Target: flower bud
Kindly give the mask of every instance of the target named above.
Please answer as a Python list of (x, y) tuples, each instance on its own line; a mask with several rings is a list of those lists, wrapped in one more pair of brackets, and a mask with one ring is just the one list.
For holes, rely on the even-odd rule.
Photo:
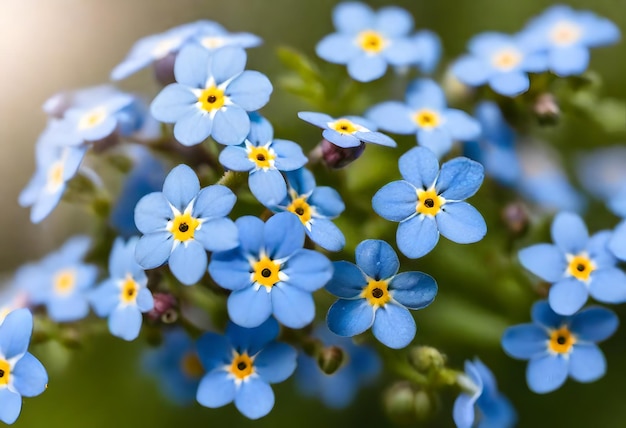
[(501, 217), (507, 228), (513, 235), (521, 235), (527, 230), (529, 223), (529, 214), (524, 204), (520, 202), (514, 202), (506, 205), (502, 211)]
[(158, 60), (153, 63), (153, 67), (155, 79), (162, 85), (165, 86), (176, 81), (174, 74), (174, 65), (177, 53), (171, 52), (159, 60)]
[(394, 422), (398, 424), (409, 424), (414, 423), (416, 418), (415, 391), (409, 382), (397, 382), (386, 390), (383, 398), (384, 404), (384, 408), (389, 418)]
[(552, 93), (543, 93), (536, 98), (533, 109), (541, 125), (552, 125), (558, 122), (561, 112), (556, 99)]
[(409, 349), (409, 361), (413, 367), (422, 373), (427, 373), (434, 370), (439, 371), (445, 366), (445, 357), (435, 348), (427, 346), (420, 346)]
[(177, 301), (175, 297), (169, 293), (157, 292), (153, 294), (154, 306), (146, 315), (149, 320), (155, 322), (160, 321), (167, 324), (171, 323), (177, 320)]
[(329, 168), (338, 169), (343, 168), (361, 156), (365, 149), (365, 143), (361, 142), (359, 146), (348, 148), (342, 148), (324, 139), (320, 144), (321, 146), (322, 158), (324, 162)]
[(319, 353), (317, 360), (319, 368), (327, 375), (332, 375), (339, 369), (342, 364), (344, 360), (344, 351), (340, 347), (336, 346), (331, 346), (323, 348)]

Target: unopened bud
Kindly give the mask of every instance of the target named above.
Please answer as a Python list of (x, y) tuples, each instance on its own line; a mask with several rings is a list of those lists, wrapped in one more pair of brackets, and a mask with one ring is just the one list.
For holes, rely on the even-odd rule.
[(387, 389), (384, 395), (384, 407), (387, 414), (392, 421), (399, 424), (409, 424), (415, 422), (416, 416), (415, 397), (415, 390), (409, 382), (397, 382)]
[(153, 63), (153, 67), (155, 79), (162, 85), (165, 86), (176, 81), (174, 74), (174, 65), (177, 53), (171, 52), (167, 54), (167, 55)]
[(431, 418), (437, 411), (439, 407), (439, 401), (437, 396), (434, 396), (430, 393), (424, 390), (419, 390), (415, 392), (414, 404), (415, 408), (415, 414), (418, 421), (425, 421)]
[(340, 367), (344, 359), (344, 351), (340, 347), (334, 346), (330, 346), (323, 349), (319, 352), (317, 360), (319, 368), (327, 375), (331, 375), (337, 371)]
[(541, 125), (542, 124), (549, 125), (557, 123), (561, 113), (560, 108), (554, 95), (550, 93), (543, 93), (538, 96), (534, 104), (533, 109)]
[(445, 365), (445, 357), (435, 348), (427, 346), (420, 346), (409, 349), (409, 361), (415, 369), (422, 373), (427, 373), (433, 370), (441, 370)]
[(153, 294), (154, 305), (153, 308), (146, 314), (149, 320), (155, 322), (160, 320), (165, 323), (171, 323), (177, 320), (177, 301), (175, 297), (168, 293), (157, 292)]
[(529, 224), (529, 214), (524, 204), (520, 202), (514, 202), (505, 206), (502, 212), (501, 217), (508, 230), (515, 235), (521, 235), (526, 231)]
[(359, 146), (348, 148), (342, 148), (324, 139), (321, 143), (322, 158), (324, 162), (329, 168), (338, 169), (346, 166), (361, 156), (365, 149), (365, 143), (361, 142)]

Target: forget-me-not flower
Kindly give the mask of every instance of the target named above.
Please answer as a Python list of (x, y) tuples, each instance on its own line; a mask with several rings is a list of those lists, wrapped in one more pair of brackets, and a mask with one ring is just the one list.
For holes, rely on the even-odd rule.
[(612, 232), (607, 230), (598, 232), (590, 237), (584, 222), (577, 214), (566, 212), (559, 212), (552, 222), (551, 233), (554, 244), (538, 244), (522, 249), (519, 253), (519, 260), (524, 267), (542, 279), (552, 284), (549, 293), (549, 302), (552, 310), (561, 315), (572, 315), (584, 306), (590, 294), (595, 300), (607, 303), (620, 303), (626, 301), (626, 274), (617, 267), (617, 260), (609, 250), (608, 243)]
[(33, 329), (33, 318), (31, 312), (27, 309), (18, 309), (8, 314), (0, 326), (0, 420), (7, 424), (12, 424), (19, 416), (22, 406), (22, 397), (31, 397), (39, 395), (46, 389), (48, 380), (47, 372), (39, 360), (27, 351), (29, 346)]
[(288, 211), (273, 215), (264, 224), (261, 219), (251, 216), (240, 217), (235, 222), (239, 231), (239, 246), (233, 250), (214, 253), (209, 264), (209, 272), (214, 281), (222, 287), (232, 291), (227, 301), (228, 314), (233, 322), (244, 327), (251, 328), (259, 326), (273, 314), (280, 323), (291, 328), (301, 328), (312, 322), (315, 314), (315, 305), (311, 293), (324, 286), (332, 275), (332, 265), (326, 256), (316, 251), (303, 248), (305, 233), (299, 218)]
[(189, 146), (198, 144), (210, 136), (218, 143), (226, 145), (234, 145), (242, 143), (250, 131), (250, 120), (247, 112), (258, 110), (268, 102), (273, 88), (268, 78), (258, 71), (244, 70), (247, 58), (244, 50), (239, 47), (225, 47), (217, 50), (213, 53), (197, 45), (190, 45), (181, 50), (176, 59), (174, 71), (176, 82), (167, 86), (156, 96), (151, 105), (151, 112), (157, 120), (168, 123), (174, 123), (174, 137), (183, 144)]
[(526, 378), (529, 388), (536, 393), (546, 393), (556, 390), (564, 383), (568, 376), (579, 382), (592, 382), (603, 376), (606, 371), (606, 359), (596, 343), (607, 339), (616, 331), (619, 321), (616, 315), (610, 310), (600, 307), (589, 307), (571, 316), (562, 316), (555, 313), (546, 301), (539, 301), (533, 305), (531, 314), (533, 322), (510, 327), (503, 333), (502, 346), (505, 352), (513, 358), (529, 360), (526, 372)]
[(380, 342), (391, 348), (403, 348), (412, 341), (416, 333), (416, 324), (409, 310), (421, 309), (432, 303), (437, 293), (437, 284), (431, 276), (421, 272), (407, 272), (399, 273), (399, 259), (390, 245), (382, 240), (364, 240), (356, 247), (356, 265), (346, 261), (334, 262), (334, 274), (326, 286), (327, 291), (340, 298), (329, 309), (327, 316), (328, 327), (332, 332), (341, 336), (351, 337), (363, 333), (371, 327), (374, 335)]
[(474, 427), (483, 428), (511, 428), (517, 423), (517, 415), (510, 401), (498, 391), (496, 380), (491, 371), (477, 357), (473, 361), (465, 361), (465, 375), (470, 382), (467, 388), (473, 392), (462, 392), (455, 401), (453, 408), (453, 418), (457, 428), (470, 428)]
[(448, 108), (444, 91), (431, 79), (416, 79), (409, 86), (406, 92), (406, 103), (395, 101), (388, 101), (374, 106), (366, 112), (366, 117), (375, 123), (382, 129), (399, 134), (416, 134), (418, 143), (434, 152), (439, 158), (451, 149), (453, 140), (470, 140), (478, 137), (481, 131), (479, 123), (467, 113), (461, 110)]
[(225, 335), (206, 333), (198, 340), (198, 355), (207, 372), (201, 380), (197, 392), (197, 400), (201, 405), (211, 408), (221, 407), (234, 401), (235, 407), (245, 416), (251, 419), (257, 419), (268, 414), (274, 406), (274, 394), (270, 384), (284, 381), (294, 372), (296, 365), (296, 351), (289, 345), (275, 341), (279, 331), (279, 325), (272, 317), (256, 328), (247, 329), (229, 322)]
[(108, 317), (108, 324), (109, 330), (113, 335), (128, 341), (134, 340), (139, 334), (142, 322), (142, 313), (151, 310), (154, 305), (153, 297), (147, 286), (148, 279), (143, 269), (136, 261), (134, 256), (138, 237), (132, 237), (125, 243), (122, 238), (117, 238), (114, 243), (109, 258), (109, 277), (96, 288), (90, 295), (90, 300), (97, 315), (101, 317)]
[(237, 229), (232, 220), (226, 217), (235, 205), (236, 197), (230, 189), (221, 185), (212, 185), (201, 189), (198, 178), (193, 170), (182, 163), (173, 169), (165, 179), (162, 192), (153, 192), (143, 197), (137, 204), (135, 211), (135, 222), (138, 229), (143, 234), (136, 246), (136, 260), (145, 269), (155, 268), (167, 262), (173, 275), (185, 285), (190, 285), (200, 280), (206, 271), (208, 259), (206, 251), (224, 251), (238, 246)]
[(332, 63), (347, 65), (348, 73), (356, 81), (367, 82), (380, 78), (385, 74), (388, 64), (392, 66), (402, 66), (409, 65), (417, 61), (419, 53), (409, 36), (414, 24), (412, 16), (404, 9), (393, 6), (384, 7), (375, 12), (367, 4), (359, 2), (345, 2), (339, 4), (334, 8), (332, 17), (336, 32), (326, 36), (316, 45), (316, 54), (323, 59)]
[(372, 206), (375, 212), (387, 220), (399, 222), (396, 236), (398, 247), (403, 254), (411, 258), (418, 258), (427, 254), (436, 246), (440, 234), (457, 243), (472, 243), (481, 240), (486, 233), (486, 224), (482, 216), (475, 208), (463, 201), (476, 193), (482, 183), (484, 176), (484, 170), (481, 164), (464, 157), (455, 158), (443, 164), (440, 171), (438, 160), (433, 152), (423, 147), (414, 147), (399, 158), (399, 167), (403, 180), (388, 183), (375, 194), (372, 200)]

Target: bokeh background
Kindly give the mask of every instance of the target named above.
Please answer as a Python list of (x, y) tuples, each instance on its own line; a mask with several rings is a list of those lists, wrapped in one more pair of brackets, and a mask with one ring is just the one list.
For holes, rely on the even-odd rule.
[[(331, 12), (336, 0), (107, 0), (0, 0), (0, 193), (2, 200), (0, 215), (0, 273), (8, 278), (22, 262), (38, 259), (61, 244), (71, 234), (90, 231), (90, 222), (84, 211), (63, 203), (39, 225), (30, 224), (28, 210), (17, 206), (17, 196), (34, 171), (33, 146), (46, 121), (40, 105), (57, 91), (107, 83), (110, 70), (121, 60), (138, 38), (198, 19), (214, 19), (229, 30), (252, 32), (264, 38), (264, 45), (249, 52), (249, 67), (266, 73), (273, 81), (284, 70), (275, 53), (279, 46), (292, 46), (313, 57), (316, 42), (332, 31)], [(271, 415), (254, 423), (239, 415), (232, 406), (214, 411), (195, 404), (188, 407), (174, 406), (161, 395), (155, 380), (143, 374), (138, 357), (145, 345), (141, 340), (128, 344), (103, 333), (72, 350), (48, 346), (32, 350), (50, 371), (49, 389), (40, 397), (25, 400), (16, 427), (171, 427), (184, 427), (217, 425), (270, 427), (289, 426), (301, 427), (374, 425), (391, 426), (382, 409), (380, 394), (394, 378), (387, 376), (359, 395), (357, 401), (345, 411), (329, 411), (316, 401), (298, 396), (292, 380), (275, 387), (277, 402)], [(521, 427), (577, 426), (626, 427), (625, 389), (626, 369), (626, 333), (623, 328), (602, 347), (607, 355), (609, 371), (603, 379), (587, 386), (570, 381), (561, 389), (544, 397), (529, 392), (524, 381), (525, 363), (507, 359), (495, 339), (508, 324), (527, 321), (529, 305), (518, 306), (490, 298), (486, 287), (476, 291), (473, 306), (460, 305), (453, 294), (440, 298), (430, 310), (438, 315), (418, 315), (419, 330), (417, 342), (440, 346), (455, 367), (462, 367), (463, 360), (478, 355), (494, 370), (502, 389), (519, 409)], [(418, 29), (431, 29), (441, 37), (444, 50), (443, 64), (464, 52), (467, 40), (476, 33), (493, 30), (513, 33), (553, 2), (541, 0), (510, 1), (494, 0), (402, 0), (394, 1), (367, 1), (375, 8), (393, 3), (412, 11)], [(607, 93), (618, 99), (626, 100), (626, 58), (623, 42), (617, 46), (593, 50), (591, 67), (602, 76)], [(588, 9), (611, 19), (626, 33), (626, 0), (579, 0), (567, 2), (575, 8)], [(295, 98), (276, 89), (265, 111), (270, 119), (279, 117), (284, 126), (301, 107)], [(123, 81), (120, 87), (153, 95), (158, 91), (148, 70)], [(594, 130), (582, 130), (571, 145), (585, 147), (623, 142)], [(452, 427), (451, 395), (445, 396), (441, 414), (427, 426)], [(418, 267), (427, 272), (429, 262), (436, 269), (446, 268), (435, 258), (429, 258)], [(438, 324), (459, 334), (441, 337), (436, 334)], [(308, 125), (298, 123), (294, 128), (314, 136)], [(450, 279), (460, 281), (473, 274), (470, 270)], [(480, 274), (489, 266), (473, 266)], [(482, 311), (480, 303), (484, 298), (488, 311)], [(475, 323), (473, 328), (466, 330), (467, 323)]]

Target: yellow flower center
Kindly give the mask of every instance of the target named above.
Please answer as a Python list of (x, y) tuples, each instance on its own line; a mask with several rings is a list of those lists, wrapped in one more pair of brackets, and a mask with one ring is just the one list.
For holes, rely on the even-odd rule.
[(595, 263), (588, 257), (586, 253), (582, 253), (574, 256), (568, 254), (567, 258), (569, 262), (567, 270), (567, 273), (581, 281), (588, 281), (591, 273), (596, 269)]
[(514, 49), (508, 48), (510, 49), (504, 49), (500, 51), (493, 55), (492, 60), (493, 66), (503, 71), (508, 71), (512, 69), (519, 64), (522, 60), (522, 56), (520, 52)]
[(252, 278), (253, 283), (258, 283), (269, 289), (281, 280), (279, 275), (280, 271), (280, 264), (275, 262), (265, 255), (264, 255), (257, 261), (252, 264), (253, 271)]
[(59, 188), (63, 185), (64, 181), (63, 177), (64, 171), (64, 164), (62, 160), (54, 162), (48, 169), (47, 174), (47, 179), (46, 188), (49, 192), (53, 193), (59, 190)]
[(204, 369), (199, 359), (198, 355), (194, 352), (187, 352), (182, 358), (180, 362), (180, 367), (183, 374), (189, 378), (193, 379), (197, 379), (201, 377), (204, 373)]
[(202, 91), (198, 97), (198, 101), (202, 109), (208, 112), (220, 109), (224, 105), (226, 97), (224, 95), (224, 91), (216, 86), (212, 85)]
[(552, 352), (562, 354), (570, 352), (572, 347), (577, 341), (576, 337), (569, 330), (566, 326), (564, 326), (556, 330), (552, 330), (550, 333), (550, 337), (548, 345), (549, 348)]
[(376, 54), (381, 52), (387, 45), (387, 40), (379, 33), (375, 31), (371, 30), (366, 30), (361, 32), (357, 36), (357, 42), (358, 46), (366, 52), (372, 54)]
[(434, 188), (426, 190), (418, 189), (417, 192), (418, 201), (416, 207), (417, 213), (432, 216), (434, 216), (438, 214), (441, 208), (445, 203), (445, 199), (437, 194)]
[(565, 21), (560, 21), (555, 25), (550, 32), (549, 37), (551, 41), (557, 45), (563, 46), (568, 45), (574, 43), (579, 40), (582, 34), (580, 27), (579, 27), (571, 22)]
[(310, 206), (306, 201), (306, 197), (299, 197), (294, 199), (291, 204), (287, 208), (287, 210), (299, 216), (301, 222), (306, 226), (311, 219), (312, 215), (312, 210)]
[(425, 128), (429, 129), (437, 127), (440, 123), (440, 117), (438, 113), (432, 110), (427, 109), (423, 109), (416, 112), (413, 116), (413, 121), (421, 128)]
[(60, 271), (56, 273), (53, 279), (53, 287), (55, 292), (60, 295), (67, 295), (71, 293), (75, 287), (76, 283), (76, 273), (74, 269), (66, 269)]
[(2, 385), (6, 385), (9, 383), (10, 377), (10, 367), (11, 369), (9, 362), (3, 359), (0, 359), (0, 386)]
[(202, 38), (200, 42), (204, 47), (210, 50), (216, 49), (225, 45), (225, 39), (221, 37), (213, 36), (209, 36)]
[(229, 371), (236, 379), (240, 380), (244, 380), (249, 376), (254, 373), (254, 369), (253, 360), (246, 352), (240, 354), (234, 351), (234, 357), (230, 366)]
[(359, 131), (363, 131), (364, 129), (362, 126), (358, 125), (347, 119), (343, 118), (328, 123), (329, 128), (334, 130), (342, 134), (352, 134)]
[(135, 303), (139, 289), (139, 284), (134, 280), (130, 274), (127, 274), (122, 284), (120, 295), (120, 300), (126, 304)]
[(369, 304), (375, 307), (379, 307), (383, 306), (391, 300), (388, 289), (388, 282), (385, 280), (376, 280), (369, 278), (367, 286), (363, 290), (360, 295), (363, 298), (367, 299)]
[(106, 119), (107, 115), (106, 110), (102, 107), (98, 107), (84, 114), (79, 121), (78, 126), (78, 130), (83, 130), (92, 128), (102, 123)]
[(267, 169), (273, 167), (276, 156), (273, 150), (265, 146), (254, 146), (247, 143), (248, 159), (254, 163), (258, 169), (264, 168)]
[(190, 213), (186, 212), (181, 214), (177, 214), (168, 224), (168, 231), (173, 234), (174, 238), (179, 241), (184, 242), (188, 240), (193, 239), (195, 231), (201, 223), (198, 219), (192, 217)]

